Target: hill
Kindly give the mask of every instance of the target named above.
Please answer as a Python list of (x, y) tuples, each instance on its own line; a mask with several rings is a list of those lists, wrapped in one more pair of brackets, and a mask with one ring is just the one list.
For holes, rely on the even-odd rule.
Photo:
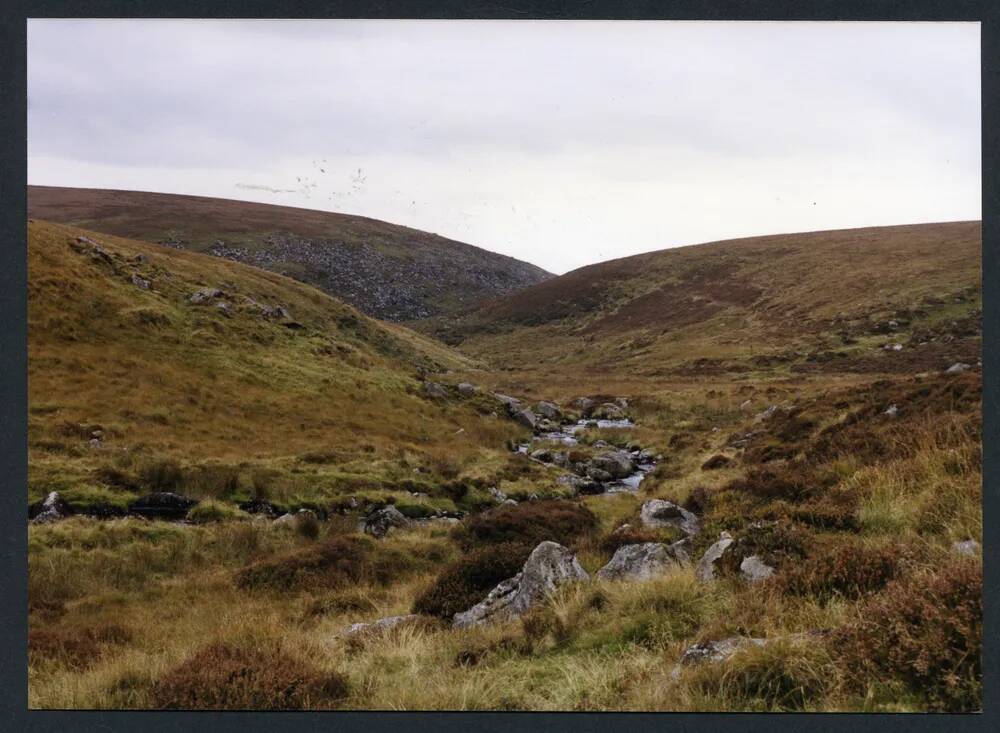
[(645, 378), (747, 374), (764, 369), (777, 374), (910, 372), (939, 369), (959, 360), (979, 358), (981, 223), (957, 222), (758, 237), (676, 248), (591, 265), (490, 302), (468, 315), (438, 324), (437, 335), (476, 357), (490, 359), (505, 369), (567, 375), (619, 374)]
[(429, 233), (360, 216), (205, 197), (129, 191), (28, 186), (28, 210), (31, 217), (236, 260), (299, 279), (345, 301), (380, 320), (403, 321), (464, 312), (482, 299), (502, 295), (544, 280), (551, 275), (534, 265)]
[(425, 372), (475, 367), (469, 359), (404, 327), (377, 322), (329, 296), (289, 278), (230, 261), (39, 221), (29, 222), (29, 422), (30, 496), (33, 501), (56, 489), (82, 505), (95, 500), (121, 506), (157, 484), (157, 471), (175, 471), (178, 481), (221, 481), (199, 491), (247, 498), (258, 489), (277, 499), (313, 502), (350, 489), (393, 488), (438, 485), (460, 465), (471, 471), (506, 461), (505, 441), (518, 432), (511, 422), (484, 418), (471, 401), (444, 403), (427, 398), (422, 382)]

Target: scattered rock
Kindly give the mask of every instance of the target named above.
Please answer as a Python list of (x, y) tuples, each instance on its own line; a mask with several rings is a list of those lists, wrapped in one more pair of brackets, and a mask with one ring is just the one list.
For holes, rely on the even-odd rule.
[(185, 517), (190, 509), (198, 503), (196, 500), (170, 492), (154, 492), (137, 500), (129, 505), (129, 513), (144, 517), (160, 519), (181, 519)]
[(953, 374), (962, 373), (968, 371), (972, 367), (968, 364), (960, 362), (956, 362), (944, 371), (948, 374)]
[(952, 551), (960, 555), (969, 556), (977, 556), (980, 552), (980, 546), (978, 542), (970, 539), (971, 540), (959, 541), (954, 542), (952, 546)]
[(760, 557), (756, 555), (750, 555), (743, 560), (740, 566), (741, 577), (748, 582), (758, 582), (766, 579), (770, 577), (774, 574), (774, 568), (764, 563)]
[(695, 574), (698, 580), (704, 582), (709, 582), (715, 579), (716, 575), (716, 565), (730, 549), (734, 542), (734, 540), (728, 532), (722, 532), (718, 541), (708, 548), (696, 567)]
[(522, 615), (534, 605), (544, 600), (560, 586), (570, 582), (589, 580), (589, 576), (579, 563), (571, 551), (555, 542), (547, 541), (541, 543), (531, 552), (520, 573), (502, 582), (491, 591), (483, 601), (464, 612), (457, 613), (454, 617), (454, 627), (464, 628), (503, 619), (515, 618)]
[(526, 408), (515, 412), (513, 414), (514, 419), (523, 425), (532, 429), (536, 428), (537, 418), (531, 410)]
[(448, 390), (444, 385), (434, 382), (427, 381), (423, 383), (422, 389), (425, 395), (433, 399), (444, 399), (448, 397)]
[(696, 535), (700, 530), (700, 522), (694, 514), (669, 501), (658, 499), (654, 499), (645, 502), (641, 507), (640, 518), (643, 525), (652, 528), (662, 528), (675, 527), (689, 535)]
[(377, 538), (382, 538), (393, 528), (398, 528), (407, 526), (409, 522), (406, 517), (393, 506), (387, 506), (373, 512), (365, 518), (363, 529), (365, 533)]
[(136, 274), (132, 274), (131, 279), (131, 283), (140, 289), (145, 290), (149, 290), (152, 283), (148, 280), (143, 278)]
[(554, 403), (547, 401), (541, 401), (536, 406), (535, 411), (542, 416), (550, 420), (558, 420), (562, 418), (562, 413), (559, 407)]
[(384, 632), (401, 625), (405, 625), (417, 622), (421, 620), (421, 616), (414, 614), (407, 614), (398, 616), (386, 617), (370, 623), (355, 623), (345, 629), (341, 635), (345, 637), (352, 637), (361, 634), (375, 634)]
[(224, 295), (223, 291), (215, 288), (203, 288), (192, 294), (189, 298), (189, 303), (197, 305), (202, 304)]
[(610, 561), (596, 573), (597, 577), (609, 580), (621, 580), (644, 581), (661, 575), (670, 568), (689, 563), (689, 557), (684, 547), (685, 541), (681, 541), (670, 545), (659, 543), (649, 543), (625, 545), (618, 548)]
[(465, 382), (457, 384), (457, 389), (460, 395), (467, 397), (474, 396), (478, 391), (476, 387), (470, 383)]
[(71, 512), (69, 505), (63, 500), (58, 492), (53, 491), (48, 494), (44, 500), (35, 503), (29, 506), (29, 519), (34, 523), (42, 524), (54, 521), (67, 517)]

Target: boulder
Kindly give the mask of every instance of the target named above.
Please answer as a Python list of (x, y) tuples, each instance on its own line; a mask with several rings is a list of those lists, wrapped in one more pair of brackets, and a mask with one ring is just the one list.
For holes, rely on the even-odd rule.
[(749, 637), (731, 637), (723, 640), (704, 642), (688, 647), (683, 654), (680, 661), (681, 665), (687, 666), (705, 663), (716, 663), (724, 661), (730, 658), (739, 650), (751, 647), (762, 647), (767, 643), (766, 639)]
[(537, 422), (537, 418), (533, 412), (529, 409), (526, 408), (515, 412), (513, 414), (514, 419), (521, 424), (534, 430)]
[(535, 406), (535, 411), (542, 416), (550, 420), (558, 420), (562, 418), (562, 413), (559, 407), (555, 403), (547, 401), (541, 401)]
[(29, 519), (34, 523), (46, 523), (61, 519), (71, 514), (71, 510), (68, 504), (63, 500), (58, 492), (52, 491), (44, 499), (29, 506)]
[(971, 540), (960, 541), (954, 542), (952, 546), (952, 551), (960, 555), (969, 556), (977, 556), (980, 552), (980, 546), (978, 542), (970, 539)]
[(698, 580), (704, 582), (709, 582), (715, 579), (716, 575), (716, 565), (730, 549), (735, 542), (728, 532), (722, 532), (718, 541), (708, 548), (696, 567), (695, 575)]
[(587, 417), (593, 409), (597, 406), (597, 402), (590, 398), (582, 397), (574, 400), (571, 404), (572, 407), (580, 412), (582, 416)]
[(393, 528), (405, 527), (409, 524), (409, 520), (393, 506), (387, 506), (373, 512), (367, 516), (364, 522), (363, 530), (365, 533), (377, 538), (382, 538)]
[(960, 362), (956, 362), (946, 369), (945, 373), (949, 374), (953, 374), (962, 373), (968, 371), (972, 367), (968, 364)]
[(599, 483), (606, 483), (612, 480), (613, 476), (609, 472), (602, 469), (591, 466), (587, 468), (586, 475), (595, 482)]
[(458, 384), (457, 387), (459, 394), (465, 397), (470, 397), (475, 395), (478, 391), (476, 387), (470, 383), (464, 382)]
[(494, 486), (495, 487), (489, 487), (488, 491), (491, 497), (497, 503), (501, 503), (505, 502), (508, 498), (505, 493), (498, 488)]
[(591, 468), (607, 472), (613, 478), (624, 478), (635, 472), (635, 464), (630, 454), (625, 451), (617, 450), (619, 451), (609, 451), (598, 454), (591, 458), (589, 464)]
[(596, 573), (598, 578), (609, 580), (621, 580), (644, 581), (661, 575), (669, 569), (683, 565), (689, 561), (689, 557), (684, 547), (684, 540), (670, 545), (659, 543), (648, 543), (625, 545), (618, 548), (610, 561)]
[(427, 381), (423, 383), (422, 389), (425, 395), (433, 399), (444, 399), (448, 397), (448, 390), (444, 385), (434, 382)]
[(547, 449), (538, 449), (530, 453), (530, 458), (547, 463), (551, 463), (553, 459), (553, 452)]
[(457, 613), (454, 617), (454, 627), (464, 628), (500, 620), (519, 617), (532, 607), (543, 601), (559, 587), (567, 583), (588, 580), (588, 575), (571, 551), (555, 542), (544, 541), (535, 548), (525, 563), (520, 573), (502, 582), (491, 591), (483, 601), (464, 612)]
[(774, 568), (764, 563), (760, 557), (756, 555), (751, 555), (744, 558), (740, 566), (741, 577), (748, 582), (752, 583), (761, 581), (771, 577), (774, 573)]
[(249, 514), (259, 514), (269, 516), (277, 516), (279, 512), (275, 506), (266, 500), (260, 499), (253, 499), (239, 504), (239, 509)]
[(192, 304), (199, 305), (207, 302), (215, 298), (221, 297), (224, 295), (223, 291), (216, 288), (203, 288), (192, 294), (189, 298), (189, 302)]
[(297, 512), (284, 514), (275, 519), (272, 526), (279, 528), (283, 528), (296, 529), (300, 523), (310, 517), (316, 518), (316, 514), (310, 510), (306, 509), (299, 509)]
[(344, 637), (352, 637), (362, 634), (368, 635), (373, 634), (382, 633), (398, 626), (411, 624), (420, 621), (421, 617), (415, 614), (407, 614), (398, 616), (386, 617), (370, 623), (356, 623), (351, 625), (344, 630), (341, 635)]
[(769, 420), (777, 412), (779, 408), (777, 405), (771, 405), (761, 412), (755, 415), (753, 422), (756, 424)]
[(498, 393), (494, 393), (494, 397), (501, 403), (502, 403), (510, 414), (512, 414), (521, 409), (521, 401), (513, 397)]
[(192, 507), (196, 505), (199, 501), (171, 492), (155, 492), (138, 499), (129, 505), (129, 513), (148, 518), (175, 520), (184, 518)]
[(149, 290), (151, 284), (149, 280), (143, 278), (136, 274), (131, 275), (131, 283), (140, 289), (145, 290)]
[(652, 528), (662, 528), (675, 527), (689, 535), (697, 534), (700, 530), (700, 522), (694, 514), (669, 501), (657, 499), (653, 499), (645, 502), (642, 506), (640, 512), (640, 518), (643, 525)]

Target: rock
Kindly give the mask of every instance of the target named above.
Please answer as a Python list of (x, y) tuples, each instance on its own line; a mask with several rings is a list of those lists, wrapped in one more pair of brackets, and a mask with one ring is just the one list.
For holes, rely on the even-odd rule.
[(387, 506), (373, 512), (365, 518), (363, 529), (364, 532), (377, 538), (382, 538), (393, 528), (405, 527), (409, 524), (409, 520), (393, 506)]
[(510, 498), (507, 498), (502, 501), (502, 505), (514, 506), (518, 505), (518, 501), (515, 500)]
[(738, 406), (741, 411), (747, 412), (751, 409), (753, 400), (747, 399)]
[(758, 555), (750, 555), (743, 560), (740, 566), (741, 577), (748, 582), (758, 582), (766, 579), (770, 577), (774, 574), (774, 568), (764, 563)]
[(960, 541), (954, 542), (952, 546), (952, 551), (960, 555), (969, 556), (977, 556), (980, 552), (980, 546), (978, 542), (970, 539), (971, 540)]
[(220, 302), (216, 304), (216, 308), (220, 311), (227, 316), (231, 315), (232, 307), (230, 303), (226, 302)]
[(89, 445), (92, 449), (100, 449), (103, 445), (101, 439), (94, 437), (96, 438), (92, 438), (88, 441)]
[(621, 580), (644, 581), (661, 575), (671, 568), (680, 566), (689, 562), (689, 557), (682, 542), (669, 545), (658, 543), (649, 543), (625, 545), (618, 548), (610, 561), (596, 573), (597, 577), (608, 580)]
[(64, 518), (72, 513), (68, 504), (63, 500), (58, 492), (52, 491), (44, 499), (29, 506), (29, 519), (34, 523), (46, 523)]
[(762, 647), (767, 643), (766, 639), (747, 637), (730, 637), (730, 638), (718, 641), (710, 641), (694, 645), (687, 648), (681, 657), (680, 664), (686, 666), (707, 663), (716, 663), (724, 661), (733, 656), (737, 651), (750, 647)]
[(521, 409), (521, 401), (513, 397), (498, 393), (494, 393), (494, 397), (505, 406), (508, 412), (512, 414)]
[(896, 417), (898, 414), (898, 408), (896, 404), (892, 404), (882, 413), (890, 417)]
[(276, 516), (278, 512), (277, 508), (268, 501), (261, 499), (253, 499), (239, 504), (239, 509), (249, 514), (258, 514), (270, 516)]
[(619, 406), (613, 403), (603, 403), (593, 409), (589, 416), (595, 419), (614, 420), (620, 420), (625, 419), (626, 415), (623, 409)]
[(300, 523), (306, 520), (310, 517), (314, 518), (318, 518), (316, 514), (310, 510), (306, 509), (300, 509), (294, 513), (285, 513), (273, 521), (272, 526), (280, 528), (284, 527), (294, 529), (298, 527)]
[(777, 405), (771, 405), (763, 411), (755, 415), (753, 422), (756, 424), (763, 422), (771, 418), (779, 409)]
[(170, 492), (155, 492), (138, 499), (129, 506), (129, 513), (144, 517), (160, 519), (181, 519), (185, 517), (190, 509), (198, 503), (196, 500)]
[(352, 637), (361, 634), (374, 634), (384, 632), (396, 627), (417, 622), (422, 618), (418, 615), (412, 614), (398, 616), (386, 617), (370, 623), (355, 623), (345, 629), (341, 635), (345, 637)]
[(491, 497), (498, 503), (502, 503), (506, 501), (508, 497), (501, 490), (494, 486), (495, 487), (489, 487), (488, 491)]
[(607, 471), (592, 466), (587, 468), (587, 476), (597, 483), (606, 483), (612, 480), (613, 476)]
[(718, 541), (708, 548), (696, 567), (695, 574), (698, 580), (704, 582), (709, 582), (715, 579), (716, 575), (716, 565), (730, 549), (734, 542), (733, 538), (726, 532), (722, 532)]
[(189, 298), (189, 303), (197, 305), (205, 303), (215, 298), (221, 297), (225, 294), (221, 290), (214, 288), (203, 288), (192, 294)]
[(544, 541), (535, 548), (525, 563), (520, 573), (502, 582), (491, 591), (483, 601), (464, 612), (457, 613), (454, 617), (454, 626), (459, 629), (494, 621), (519, 617), (536, 604), (542, 602), (558, 588), (566, 583), (589, 580), (588, 575), (570, 550), (554, 542)]
[(149, 290), (151, 283), (149, 280), (143, 278), (136, 274), (132, 274), (131, 279), (131, 283), (140, 289), (145, 290)]
[(547, 449), (538, 449), (530, 453), (530, 458), (543, 462), (548, 463), (552, 462), (553, 456), (552, 452)]
[(434, 382), (427, 381), (423, 383), (422, 389), (425, 395), (433, 399), (444, 399), (448, 397), (448, 390), (444, 385)]
[(550, 420), (558, 420), (562, 417), (562, 413), (559, 407), (554, 403), (547, 401), (541, 401), (536, 406), (535, 410), (537, 413)]
[(532, 429), (536, 428), (537, 419), (533, 412), (528, 408), (514, 412), (513, 415), (514, 419), (521, 424)]
[(944, 371), (948, 374), (953, 374), (962, 373), (968, 371), (972, 367), (968, 364), (960, 362), (956, 362)]
[(582, 397), (574, 400), (571, 404), (572, 407), (580, 412), (582, 416), (587, 417), (589, 416), (591, 411), (597, 406), (597, 402), (590, 398)]
[(464, 382), (457, 385), (457, 389), (460, 395), (467, 397), (474, 396), (478, 392), (477, 388), (473, 385), (469, 383)]
[(694, 514), (669, 501), (657, 499), (645, 501), (641, 508), (640, 517), (643, 526), (654, 528), (665, 528), (672, 527), (679, 528), (689, 536), (696, 534), (700, 531), (700, 522)]
[(624, 451), (611, 451), (598, 454), (591, 458), (589, 464), (591, 468), (606, 472), (613, 478), (624, 478), (635, 472), (635, 465), (630, 454)]

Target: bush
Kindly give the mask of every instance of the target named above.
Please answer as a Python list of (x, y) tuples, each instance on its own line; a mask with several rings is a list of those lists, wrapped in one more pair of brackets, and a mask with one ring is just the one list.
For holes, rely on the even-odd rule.
[(775, 580), (783, 592), (803, 596), (812, 596), (822, 601), (828, 600), (836, 595), (857, 599), (884, 588), (888, 583), (899, 575), (901, 568), (901, 558), (906, 556), (901, 548), (892, 546), (880, 547), (870, 547), (855, 541), (828, 552), (787, 568)]
[(331, 707), (348, 696), (349, 686), (346, 677), (335, 673), (323, 673), (277, 649), (262, 650), (237, 647), (229, 644), (215, 643), (204, 648), (155, 682), (151, 690), (152, 703), (156, 708), (191, 710), (254, 710), (319, 709)]
[(456, 613), (464, 611), (481, 601), (498, 583), (517, 574), (536, 545), (510, 542), (492, 545), (475, 550), (447, 567), (429, 588), (417, 597), (413, 606), (413, 612), (449, 619)]
[(307, 589), (330, 590), (361, 583), (386, 584), (408, 574), (433, 567), (438, 560), (433, 552), (407, 552), (381, 545), (366, 537), (350, 536), (337, 536), (281, 556), (253, 563), (239, 570), (235, 577), (236, 585), (245, 590), (265, 589), (277, 591), (289, 591)]
[(579, 540), (595, 533), (599, 524), (597, 517), (585, 505), (563, 500), (546, 500), (521, 503), (515, 506), (502, 506), (490, 511), (469, 517), (455, 533), (455, 537), (465, 549), (488, 544), (512, 543), (529, 545), (533, 548), (543, 541), (550, 540), (570, 547)]
[(841, 659), (851, 681), (863, 690), (872, 680), (881, 682), (888, 678), (901, 680), (927, 700), (930, 710), (968, 713), (982, 708), (982, 566), (976, 558), (960, 558), (952, 561), (935, 573), (923, 573), (912, 578), (892, 582), (883, 594), (869, 598), (854, 624), (831, 635), (831, 642)]
[(60, 663), (70, 668), (83, 669), (98, 660), (107, 647), (127, 643), (132, 639), (131, 631), (117, 624), (104, 624), (84, 628), (30, 629), (28, 633), (28, 644), (29, 664), (36, 665), (45, 661)]

